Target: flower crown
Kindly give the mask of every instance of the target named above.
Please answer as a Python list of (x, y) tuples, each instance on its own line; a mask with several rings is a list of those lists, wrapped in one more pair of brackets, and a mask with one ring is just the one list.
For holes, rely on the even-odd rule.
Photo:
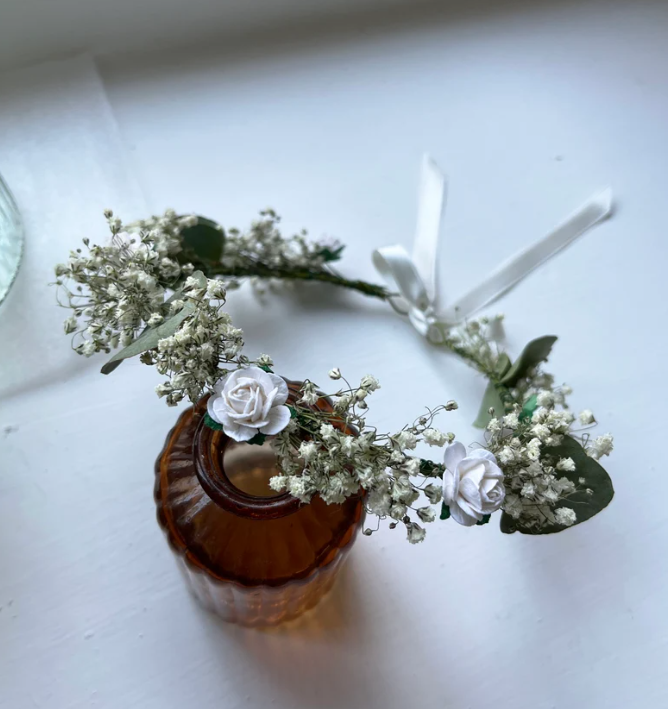
[[(243, 354), (243, 335), (223, 309), (227, 293), (249, 277), (254, 287), (261, 290), (266, 282), (322, 281), (390, 302), (397, 295), (383, 286), (346, 279), (331, 266), (340, 259), (345, 246), (334, 240), (308, 241), (306, 232), (286, 238), (280, 233), (278, 216), (268, 209), (246, 232), (224, 229), (210, 219), (173, 213), (125, 225), (108, 210), (104, 213), (112, 235), (109, 245), (90, 245), (89, 239), (55, 270), (60, 304), (74, 311), (63, 325), (77, 353), (86, 356), (119, 349), (101, 369), (107, 375), (129, 357), (139, 356), (142, 363), (154, 366), (165, 379), (155, 390), (172, 407), (187, 398), (194, 403), (209, 394), (205, 424), (238, 441), (261, 445), (271, 435), (280, 472), (269, 481), (275, 491), (287, 491), (306, 504), (317, 494), (329, 505), (364, 491), (366, 510), (394, 528), (403, 524), (411, 544), (424, 540), (426, 523), (450, 518), (465, 526), (483, 525), (499, 510), (502, 532), (553, 533), (584, 521), (601, 511), (614, 496), (610, 478), (597, 460), (613, 451), (609, 433), (592, 439), (586, 431), (597, 422), (590, 410), (581, 412), (577, 420), (565, 403), (571, 388), (554, 384), (554, 377), (541, 369), (557, 337), (547, 336), (531, 341), (513, 363), (490, 335), (502, 318), (479, 318), (453, 330), (442, 325), (436, 345), (455, 354), (489, 380), (475, 426), (484, 429), (484, 440), (472, 450), (434, 426), (436, 414), (458, 408), (453, 400), (434, 408), (394, 433), (382, 434), (368, 422), (369, 398), (381, 385), (369, 374), (356, 385), (348, 382), (337, 367), (329, 372), (333, 391), (322, 393), (312, 381), (303, 382), (300, 400), (289, 405), (287, 383), (273, 371), (273, 360), (266, 354), (253, 359)], [(446, 449), (436, 462), (413, 455), (419, 442)], [(312, 407), (322, 395), (332, 398), (332, 412)]]

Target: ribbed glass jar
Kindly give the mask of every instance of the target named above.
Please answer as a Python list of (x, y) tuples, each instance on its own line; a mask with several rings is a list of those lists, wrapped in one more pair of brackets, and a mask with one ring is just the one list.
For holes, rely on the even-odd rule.
[[(327, 505), (317, 496), (306, 506), (286, 493), (275, 494), (268, 485), (269, 478), (276, 473), (275, 456), (269, 440), (262, 446), (236, 443), (222, 433), (205, 427), (202, 420), (206, 407), (205, 400), (183, 412), (168, 436), (165, 447), (157, 460), (155, 496), (159, 523), (164, 531), (192, 593), (206, 607), (228, 621), (250, 626), (275, 624), (295, 617), (316, 604), (331, 587), (364, 519), (364, 505), (361, 497), (352, 497), (342, 504)], [(300, 384), (288, 381), (291, 403), (297, 398)], [(331, 410), (331, 402), (320, 398), (316, 408)]]
[(0, 176), (0, 303), (4, 300), (17, 274), (23, 252), (23, 227), (17, 206), (9, 189)]

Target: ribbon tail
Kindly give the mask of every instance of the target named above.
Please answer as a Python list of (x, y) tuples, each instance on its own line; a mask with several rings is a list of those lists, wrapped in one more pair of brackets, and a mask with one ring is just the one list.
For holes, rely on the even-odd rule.
[[(425, 312), (434, 308), (436, 297), (436, 269), (441, 219), (445, 197), (445, 177), (433, 159), (425, 153), (422, 163), (418, 196), (418, 213), (412, 258), (403, 246), (397, 245), (380, 248), (373, 252), (372, 259), (377, 270), (391, 289), (397, 291), (400, 295), (391, 301), (392, 307), (402, 315), (407, 315), (413, 311)], [(414, 313), (416, 319), (414, 323), (422, 323), (422, 316)], [(424, 329), (427, 325), (419, 325)]]
[(511, 289), (526, 276), (589, 229), (611, 215), (613, 207), (612, 191), (608, 188), (593, 196), (553, 231), (535, 243), (516, 254), (490, 274), (483, 282), (444, 311), (438, 314), (438, 320), (446, 326), (453, 326), (461, 323), (482, 308), (496, 300)]
[(429, 303), (435, 308), (437, 296), (436, 270), (441, 223), (445, 203), (446, 189), (446, 179), (444, 174), (433, 159), (425, 152), (422, 162), (418, 195), (418, 205), (416, 229), (412, 254), (412, 261), (423, 283)]

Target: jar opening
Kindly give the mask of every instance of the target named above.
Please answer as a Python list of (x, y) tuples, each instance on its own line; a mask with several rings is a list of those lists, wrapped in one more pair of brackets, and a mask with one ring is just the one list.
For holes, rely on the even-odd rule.
[(201, 417), (192, 443), (197, 477), (204, 490), (215, 503), (227, 511), (242, 517), (267, 520), (280, 518), (293, 513), (299, 509), (300, 501), (286, 492), (277, 493), (269, 487), (268, 481), (276, 472), (276, 457), (269, 441), (260, 446), (234, 442), (220, 431), (215, 431), (205, 426)]
[(272, 489), (269, 484), (270, 479), (279, 473), (276, 454), (270, 441), (266, 441), (261, 445), (251, 445), (229, 441), (222, 451), (222, 467), (231, 484), (241, 492), (255, 497), (266, 498), (277, 497), (284, 493)]

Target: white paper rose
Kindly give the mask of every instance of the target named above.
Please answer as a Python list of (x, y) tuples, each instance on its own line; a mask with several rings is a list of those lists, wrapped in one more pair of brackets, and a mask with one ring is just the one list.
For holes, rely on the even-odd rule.
[(455, 521), (465, 526), (473, 526), (485, 516), (499, 509), (505, 497), (504, 477), (494, 455), (485, 449), (477, 449), (467, 455), (464, 445), (458, 441), (447, 447), (445, 453), (445, 470), (443, 476), (443, 499)]
[(211, 418), (223, 426), (224, 434), (239, 442), (247, 441), (254, 437), (258, 432), (269, 435), (277, 434), (287, 426), (291, 417), (289, 409), (285, 406), (288, 396), (288, 388), (286, 382), (280, 377), (274, 374), (268, 373), (257, 367), (247, 367), (230, 373), (217, 382), (207, 404), (208, 413)]

